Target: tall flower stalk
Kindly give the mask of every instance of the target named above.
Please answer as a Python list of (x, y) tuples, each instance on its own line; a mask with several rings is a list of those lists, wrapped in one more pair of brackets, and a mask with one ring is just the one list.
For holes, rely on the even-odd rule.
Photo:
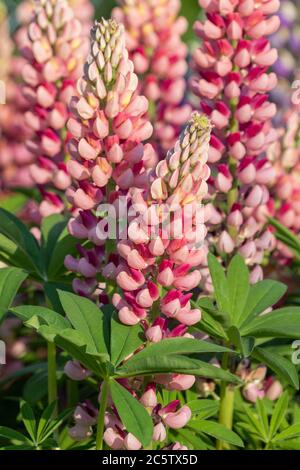
[(163, 157), (165, 151), (171, 148), (175, 143), (183, 127), (189, 118), (191, 109), (187, 103), (183, 103), (186, 91), (186, 83), (185, 76), (187, 72), (187, 48), (182, 39), (187, 27), (187, 20), (179, 15), (181, 0), (118, 0), (119, 6), (113, 10), (113, 17), (125, 26), (126, 34), (126, 43), (137, 74), (140, 79), (140, 85), (141, 91), (150, 101), (149, 115), (154, 126), (153, 140), (161, 157)]

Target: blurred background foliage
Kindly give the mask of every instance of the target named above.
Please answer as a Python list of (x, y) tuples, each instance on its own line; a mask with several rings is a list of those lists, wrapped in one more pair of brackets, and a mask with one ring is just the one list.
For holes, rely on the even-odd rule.
[[(185, 37), (185, 41), (190, 42), (193, 38), (192, 27), (194, 22), (197, 18), (199, 16), (200, 8), (197, 0), (182, 0), (182, 15), (186, 17), (189, 23), (189, 29)], [(116, 0), (91, 0), (95, 7), (95, 17), (101, 17), (99, 16), (109, 17), (112, 9), (116, 4)], [(15, 29), (16, 23), (14, 12), (16, 7), (23, 0), (4, 0), (9, 12), (11, 20), (11, 25), (12, 29)]]

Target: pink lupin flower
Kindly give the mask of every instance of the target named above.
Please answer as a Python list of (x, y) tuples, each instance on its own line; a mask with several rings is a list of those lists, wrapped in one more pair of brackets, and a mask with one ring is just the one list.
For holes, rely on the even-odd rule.
[[(66, 153), (65, 145), (67, 137), (66, 123), (69, 115), (69, 105), (70, 97), (76, 93), (75, 87), (76, 81), (81, 74), (84, 60), (87, 53), (88, 42), (82, 31), (80, 22), (75, 18), (74, 13), (67, 0), (56, 0), (52, 3), (48, 0), (38, 0), (34, 5), (32, 20), (28, 24), (27, 28), (28, 40), (19, 44), (25, 60), (22, 75), (24, 82), (24, 93), (28, 100), (28, 109), (25, 115), (26, 123), (32, 130), (32, 137), (27, 142), (27, 148), (36, 159), (31, 168), (31, 176), (37, 184), (46, 185), (49, 195), (51, 187), (64, 191), (71, 185), (71, 179), (64, 164)], [(44, 202), (40, 208), (41, 217), (64, 210), (64, 203)]]
[(119, 6), (113, 10), (114, 18), (125, 25), (127, 46), (137, 74), (142, 77), (140, 85), (143, 93), (151, 103), (151, 116), (154, 126), (154, 140), (157, 144), (159, 152), (168, 149), (173, 146), (181, 131), (182, 127), (190, 117), (191, 107), (187, 104), (182, 104), (186, 90), (186, 84), (184, 78), (187, 71), (187, 49), (181, 38), (187, 28), (187, 22), (185, 18), (178, 16), (181, 5), (180, 0), (136, 0), (132, 1), (126, 0), (118, 0)]
[[(266, 153), (271, 143), (277, 139), (277, 133), (272, 127), (271, 120), (277, 111), (275, 105), (269, 101), (269, 93), (276, 85), (276, 76), (272, 73), (268, 74), (268, 68), (277, 60), (277, 52), (271, 46), (266, 37), (276, 31), (279, 25), (279, 19), (275, 14), (280, 4), (276, 1), (241, 2), (229, 1), (224, 2), (199, 0), (199, 4), (206, 11), (206, 18), (203, 22), (197, 21), (194, 29), (197, 36), (202, 39), (202, 45), (195, 52), (193, 58), (194, 75), (190, 81), (190, 86), (195, 95), (201, 98), (201, 110), (210, 118), (214, 128), (210, 144), (209, 157), (212, 173), (209, 183), (210, 200), (214, 207), (209, 224), (208, 245), (214, 246), (220, 255), (231, 255), (238, 251), (247, 259), (247, 263), (254, 269), (262, 262), (264, 250), (269, 249), (258, 247), (258, 241), (264, 230), (266, 216), (269, 212), (269, 189), (274, 182), (275, 173), (271, 163), (266, 157)], [(204, 288), (210, 288), (207, 276), (202, 276)]]
[(185, 405), (178, 409), (179, 404), (180, 404), (178, 400), (174, 400), (174, 401), (170, 403), (166, 406), (161, 409), (158, 414), (162, 417), (163, 423), (167, 426), (173, 429), (179, 429), (185, 426), (191, 417), (191, 411), (189, 407)]

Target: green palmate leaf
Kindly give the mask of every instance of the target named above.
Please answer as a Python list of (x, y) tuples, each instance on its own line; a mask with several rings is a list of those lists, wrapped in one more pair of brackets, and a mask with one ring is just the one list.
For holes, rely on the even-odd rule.
[(243, 338), (241, 335), (239, 330), (235, 326), (231, 326), (227, 332), (229, 338), (233, 343), (238, 351), (244, 356), (242, 357), (249, 357), (251, 354), (255, 345), (255, 339), (252, 337), (247, 337)]
[(112, 363), (117, 366), (130, 354), (136, 350), (143, 342), (143, 331), (140, 325), (131, 326), (123, 325), (118, 319), (117, 315), (113, 315), (111, 322), (110, 354)]
[(2, 320), (9, 308), (18, 290), (22, 283), (27, 277), (27, 273), (20, 269), (11, 267), (12, 268), (8, 268), (0, 269), (0, 321)]
[(219, 409), (219, 403), (217, 400), (205, 399), (196, 399), (198, 400), (193, 400), (187, 403), (192, 412), (192, 414), (202, 419), (205, 419), (210, 417), (216, 415)]
[(283, 421), (285, 414), (286, 413), (289, 401), (289, 397), (287, 392), (285, 392), (279, 399), (276, 404), (273, 412), (270, 424), (270, 435), (272, 439), (275, 435), (280, 426)]
[(4, 426), (0, 426), (0, 436), (10, 440), (13, 440), (29, 444), (30, 442), (28, 438), (19, 432), (12, 429)]
[(290, 361), (277, 354), (268, 351), (264, 349), (259, 347), (255, 347), (252, 356), (260, 362), (265, 363), (269, 367), (277, 374), (279, 378), (286, 380), (292, 386), (297, 389), (299, 388), (299, 380), (296, 368)]
[(198, 432), (204, 433), (215, 438), (229, 443), (230, 444), (240, 447), (245, 447), (240, 437), (234, 432), (227, 428), (221, 424), (212, 421), (202, 420), (198, 420), (196, 421), (189, 421), (188, 427)]
[(228, 339), (224, 329), (220, 322), (226, 323), (226, 317), (221, 313), (214, 307), (213, 300), (207, 297), (197, 299), (197, 302), (192, 302), (194, 308), (200, 308), (202, 312), (202, 316), (200, 321), (198, 324), (200, 330), (207, 333), (212, 336), (219, 339)]
[(27, 431), (31, 438), (33, 442), (36, 442), (36, 422), (34, 414), (32, 409), (29, 404), (23, 401), (22, 401), (20, 405), (21, 416)]
[(290, 338), (296, 339), (300, 338), (300, 307), (284, 307), (276, 310), (254, 319), (241, 329), (241, 333), (244, 335), (251, 335), (258, 338), (263, 337)]
[(290, 426), (286, 429), (284, 430), (280, 433), (275, 436), (275, 438), (273, 438), (273, 442), (275, 442), (288, 439), (292, 439), (297, 437), (300, 436), (300, 423), (297, 423)]
[(8, 257), (15, 266), (24, 268), (30, 272), (37, 272), (41, 275), (43, 275), (43, 267), (40, 249), (35, 237), (31, 234), (25, 225), (11, 213), (5, 210), (0, 208), (0, 252), (3, 253), (4, 258)]
[(102, 311), (91, 301), (87, 299), (65, 291), (59, 291), (59, 298), (67, 316), (75, 329), (77, 329), (85, 339), (87, 347), (87, 352), (93, 354), (108, 355), (108, 351), (104, 331), (104, 316)]
[(283, 296), (287, 289), (285, 285), (279, 282), (271, 280), (263, 280), (251, 286), (248, 294), (247, 301), (241, 316), (239, 320), (239, 326), (245, 325), (250, 321), (257, 315), (273, 305)]
[(62, 424), (71, 414), (73, 410), (71, 409), (66, 409), (56, 418), (48, 421), (44, 427), (41, 433), (39, 440), (39, 444), (41, 444), (45, 442), (52, 435), (55, 430), (59, 428)]
[(227, 274), (229, 297), (229, 313), (233, 324), (238, 326), (240, 317), (246, 305), (248, 295), (249, 291), (249, 272), (244, 260), (240, 255), (235, 255), (231, 261), (229, 265)]
[(219, 309), (224, 313), (228, 314), (230, 310), (229, 289), (228, 282), (223, 268), (216, 258), (216, 257), (209, 253), (208, 258), (208, 264), (213, 283), (215, 296)]
[(152, 438), (153, 428), (152, 419), (146, 410), (127, 390), (116, 381), (112, 380), (110, 386), (112, 398), (122, 422), (128, 432), (131, 432), (142, 444), (145, 448), (149, 444)]
[(162, 340), (158, 343), (151, 344), (130, 359), (130, 363), (146, 358), (151, 357), (161, 357), (167, 355), (178, 355), (202, 353), (230, 352), (230, 349), (205, 341), (196, 339), (184, 338), (171, 338)]
[[(178, 373), (195, 375), (203, 377), (222, 380), (235, 383), (240, 383), (240, 380), (234, 375), (224, 370), (202, 361), (184, 356), (172, 354), (168, 355), (160, 356), (149, 356), (139, 359), (141, 360), (134, 359), (136, 360), (131, 359), (122, 366), (116, 370), (116, 375), (122, 377), (131, 377), (137, 375), (151, 375), (159, 373)], [(139, 355), (138, 353), (135, 357)]]
[(51, 325), (57, 328), (58, 331), (70, 327), (70, 324), (68, 320), (58, 313), (52, 310), (45, 307), (37, 306), (31, 306), (26, 305), (9, 309), (10, 311), (16, 315), (24, 322), (26, 322), (26, 325), (34, 328), (35, 329), (39, 329), (41, 325)]

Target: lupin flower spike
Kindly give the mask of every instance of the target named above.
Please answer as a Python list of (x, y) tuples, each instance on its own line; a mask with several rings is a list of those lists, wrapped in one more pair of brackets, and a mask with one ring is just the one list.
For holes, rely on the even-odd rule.
[(27, 125), (34, 131), (33, 138), (27, 142), (27, 147), (37, 160), (31, 167), (31, 174), (36, 184), (42, 188), (43, 201), (40, 206), (40, 215), (43, 217), (63, 210), (64, 204), (60, 196), (53, 192), (53, 190), (64, 191), (69, 187), (71, 180), (65, 165), (66, 151), (65, 145), (67, 138), (66, 124), (69, 114), (69, 106), (71, 97), (76, 93), (75, 89), (76, 81), (82, 73), (83, 62), (86, 56), (88, 43), (87, 38), (82, 35), (80, 22), (74, 17), (74, 13), (66, 0), (39, 0), (35, 3), (34, 18), (28, 27), (28, 42), (23, 45), (22, 52), (27, 61), (22, 73), (25, 84), (24, 93), (29, 103), (29, 108), (25, 116)]
[(127, 46), (130, 56), (134, 63), (136, 72), (141, 78), (140, 83), (141, 91), (149, 100), (151, 105), (149, 114), (154, 126), (153, 142), (155, 142), (161, 158), (163, 158), (165, 151), (174, 145), (184, 125), (190, 117), (191, 109), (188, 103), (183, 103), (186, 87), (185, 75), (187, 71), (187, 48), (181, 37), (187, 29), (187, 22), (184, 17), (178, 16), (181, 6), (181, 0), (118, 0), (120, 7), (113, 9), (113, 15), (117, 20), (125, 25)]
[[(193, 66), (196, 74), (191, 80), (191, 88), (196, 95), (201, 98), (200, 109), (210, 117), (214, 128), (210, 144), (209, 160), (212, 168), (212, 176), (209, 181), (211, 205), (210, 231), (208, 242), (211, 247), (217, 247), (217, 252), (221, 257), (229, 259), (235, 251), (244, 256), (248, 265), (252, 267), (251, 279), (254, 283), (262, 277), (261, 263), (265, 252), (273, 247), (274, 239), (271, 233), (263, 229), (270, 199), (268, 187), (273, 183), (275, 175), (274, 169), (266, 157), (266, 149), (278, 137), (271, 121), (277, 111), (275, 105), (268, 100), (269, 93), (277, 84), (275, 73), (268, 73), (268, 68), (277, 60), (277, 52), (265, 37), (275, 32), (279, 25), (279, 18), (274, 14), (278, 9), (280, 3), (276, 0), (263, 0), (255, 3), (244, 0), (240, 2), (234, 1), (198, 0), (206, 13), (206, 20), (195, 24), (195, 32), (203, 41), (202, 46), (195, 51), (193, 58)], [(204, 287), (210, 291), (211, 285), (208, 276)], [(202, 272), (204, 280), (208, 273), (205, 267)]]
[[(125, 44), (124, 28), (113, 20), (102, 19), (94, 25), (91, 34), (91, 51), (84, 69), (84, 76), (78, 82), (79, 97), (72, 101), (73, 116), (68, 123), (68, 128), (73, 137), (69, 143), (69, 150), (72, 157), (68, 164), (68, 170), (73, 179), (75, 185), (66, 192), (70, 201), (79, 211), (78, 216), (69, 223), (70, 233), (79, 238), (88, 238), (96, 247), (103, 245), (104, 241), (97, 234), (97, 224), (102, 220), (94, 214), (99, 202), (109, 201), (113, 194), (112, 190), (117, 190), (116, 194), (125, 195), (130, 187), (146, 188), (148, 184), (149, 172), (156, 162), (156, 155), (151, 145), (142, 143), (152, 135), (152, 126), (145, 116), (148, 110), (148, 99), (137, 94), (138, 80), (132, 63), (129, 59)], [(85, 252), (85, 258), (89, 266), (94, 265), (88, 272), (81, 268), (84, 262), (68, 258), (67, 263), (70, 269), (81, 272), (81, 275), (90, 277), (90, 282), (100, 270), (101, 259), (95, 260), (94, 250)]]

